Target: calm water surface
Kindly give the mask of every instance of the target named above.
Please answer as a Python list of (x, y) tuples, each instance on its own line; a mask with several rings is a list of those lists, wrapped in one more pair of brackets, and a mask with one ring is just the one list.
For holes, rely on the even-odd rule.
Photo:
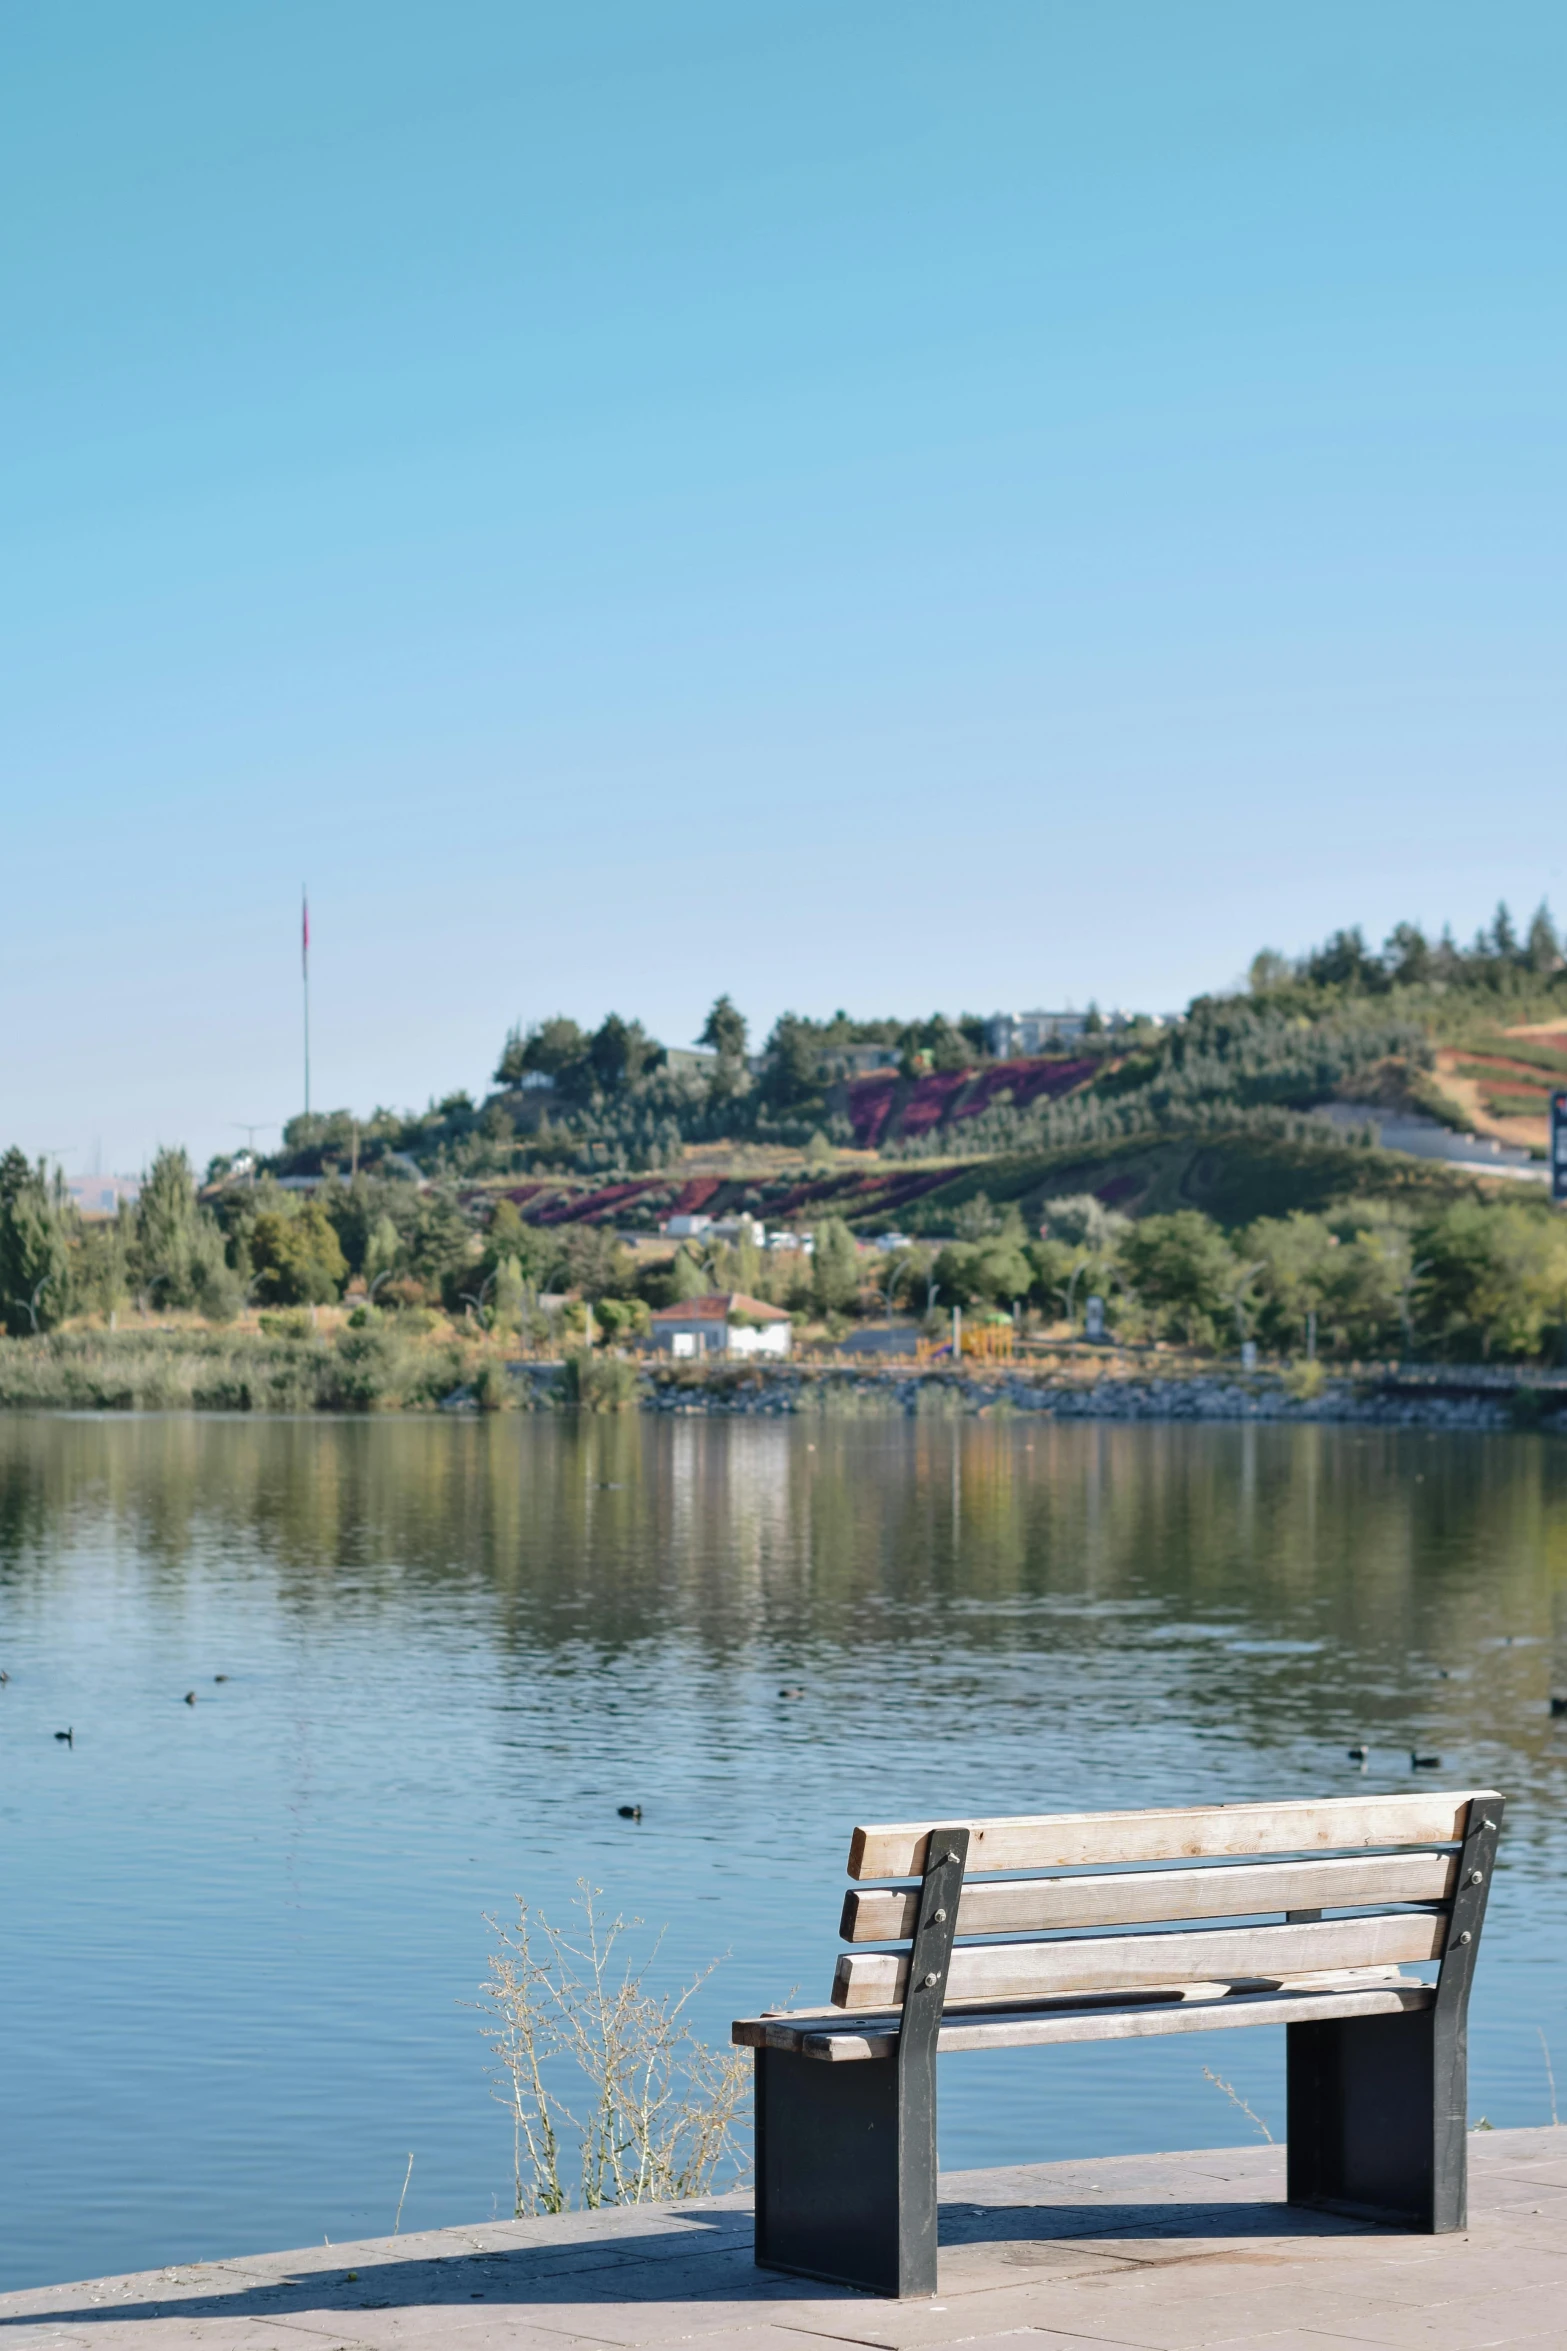
[[(1567, 1687), (1567, 1447), (1528, 1437), (920, 1422), (10, 1420), (0, 1427), (0, 2006), (8, 2126), (0, 2143), (0, 2286), (389, 2231), (412, 2150), (405, 2229), (510, 2211), (510, 2133), (489, 2093), (475, 2001), (495, 1913), (521, 1895), (562, 1916), (583, 1874), (666, 1936), (656, 1964), (668, 1982), (728, 1953), (700, 2003), (705, 2030), (789, 1994), (826, 1999), (849, 1830), (857, 1819), (1405, 1788), (1412, 1743), (1444, 1756), (1443, 1782), (1498, 1785), (1512, 1801), (1474, 2005), (1472, 2112), (1502, 2126), (1551, 2119), (1543, 2033), (1567, 2091), (1566, 1724), (1549, 1719), (1548, 1692)], [(1282, 2034), (1261, 2031), (945, 2061), (941, 2153), (948, 2165), (1236, 2142), (1251, 2126), (1202, 2073), (1219, 2070), (1282, 2135)], [(1364, 1779), (1344, 1753), (1362, 1735), (1374, 1746)]]

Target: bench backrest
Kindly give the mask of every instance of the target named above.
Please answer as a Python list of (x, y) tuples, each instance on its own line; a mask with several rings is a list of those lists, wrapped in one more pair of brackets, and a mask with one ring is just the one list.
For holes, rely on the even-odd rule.
[[(1281, 1983), (1444, 1958), (1462, 1876), (1466, 1948), (1477, 1935), (1502, 1798), (1490, 1791), (1421, 1793), (1315, 1801), (875, 1825), (854, 1830), (847, 1874), (858, 1881), (920, 1878), (946, 1856), (930, 1851), (933, 1832), (967, 1828), (967, 1855), (940, 2005), (982, 2005), (1065, 1996), (1171, 1996), (1240, 1982)], [(910, 1949), (923, 1902), (920, 1886), (860, 1884), (845, 1897), (833, 2005), (854, 2011), (899, 2009), (908, 1990)]]

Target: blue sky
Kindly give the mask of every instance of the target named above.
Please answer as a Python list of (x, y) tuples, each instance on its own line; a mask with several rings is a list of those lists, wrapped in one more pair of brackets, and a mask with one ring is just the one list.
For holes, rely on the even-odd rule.
[(1477, 925), (1499, 899), (1567, 908), (1562, 851), (1565, 15), (1553, 6), (1033, 0), (601, 0), (80, 5), (9, 13), (1, 33), (0, 724), (8, 878), (0, 946), (4, 1140), (131, 1169), (162, 1138), (206, 1154), (299, 1107), (297, 889), (312, 887), (316, 1104), (404, 1104), (484, 1079), (512, 1019), (621, 1008), (678, 1043), (727, 988), (762, 1032), (781, 1008), (922, 1011), (1089, 1000), (1164, 1008), (1344, 922)]

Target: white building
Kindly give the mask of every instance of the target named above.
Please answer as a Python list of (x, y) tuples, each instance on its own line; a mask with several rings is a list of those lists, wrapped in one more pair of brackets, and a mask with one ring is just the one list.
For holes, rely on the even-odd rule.
[(735, 1359), (755, 1356), (777, 1358), (791, 1354), (792, 1322), (785, 1311), (741, 1293), (708, 1293), (655, 1312), (651, 1318), (652, 1345), (680, 1360), (715, 1355)]
[[(1021, 1013), (996, 1012), (985, 1022), (988, 1048), (997, 1059), (1034, 1056), (1080, 1042), (1088, 1032), (1088, 1012), (1035, 1010)], [(1143, 1019), (1157, 1028), (1176, 1016), (1141, 1015), (1114, 1008), (1100, 1016), (1103, 1030), (1114, 1035)]]
[(1086, 1032), (1087, 1013), (1036, 1010), (1022, 1013), (995, 1012), (986, 1023), (987, 1044), (998, 1060), (1042, 1054), (1057, 1046), (1079, 1042)]
[(699, 1213), (675, 1214), (663, 1221), (662, 1229), (669, 1237), (677, 1239), (694, 1238), (706, 1233), (714, 1221), (708, 1215)]

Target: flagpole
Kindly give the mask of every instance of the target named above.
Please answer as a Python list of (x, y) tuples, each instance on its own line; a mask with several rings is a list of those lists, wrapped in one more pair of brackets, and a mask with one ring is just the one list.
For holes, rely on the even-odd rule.
[(308, 1117), (310, 1109), (310, 1026), (309, 1003), (309, 951), (310, 937), (307, 887), (302, 883), (302, 926), (301, 930), (304, 1064), (304, 1112)]

